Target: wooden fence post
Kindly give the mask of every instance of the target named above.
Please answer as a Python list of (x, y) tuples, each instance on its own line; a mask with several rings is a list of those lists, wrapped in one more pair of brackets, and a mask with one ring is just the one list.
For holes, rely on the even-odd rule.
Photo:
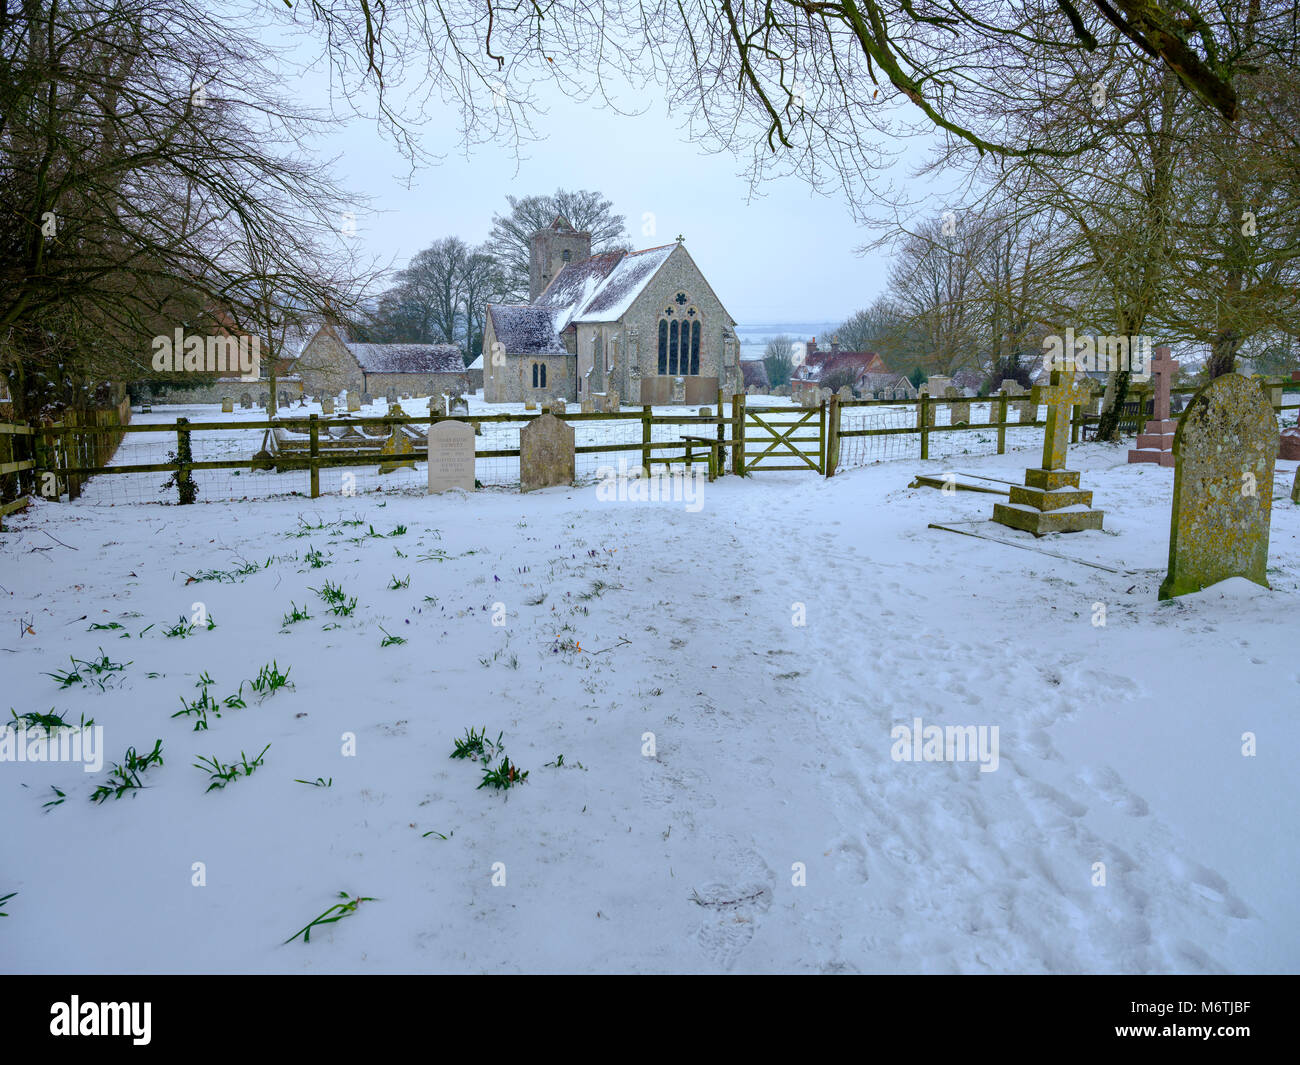
[(178, 501), (180, 505), (193, 504), (195, 497), (195, 488), (188, 465), (192, 461), (191, 438), (190, 430), (184, 428), (188, 423), (188, 418), (177, 418), (176, 425), (177, 438), (176, 469), (175, 479), (178, 491)]
[(918, 396), (918, 416), (919, 420), (921, 459), (928, 460), (930, 398), (927, 393), (923, 393)]
[(642, 466), (647, 477), (651, 473), (652, 451), (650, 446), (652, 439), (652, 405), (642, 405)]
[(998, 397), (998, 409), (997, 454), (1005, 454), (1005, 449), (1006, 424), (1008, 412), (1008, 397), (1004, 394)]
[(320, 493), (319, 472), (319, 422), (317, 414), (313, 413), (309, 415), (310, 459), (310, 498), (319, 498)]

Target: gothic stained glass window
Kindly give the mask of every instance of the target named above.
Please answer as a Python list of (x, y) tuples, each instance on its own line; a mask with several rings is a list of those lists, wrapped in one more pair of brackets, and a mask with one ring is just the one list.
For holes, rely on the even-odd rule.
[(675, 297), (675, 302), (680, 306), (686, 304), (687, 300), (686, 294), (679, 292)]
[(542, 388), (546, 387), (546, 366), (535, 362), (532, 366), (532, 386), (535, 388)]
[(698, 319), (690, 323), (691, 330), (689, 374), (694, 375), (699, 375), (699, 355), (701, 331), (701, 325)]
[(658, 373), (661, 375), (666, 375), (668, 371), (667, 353), (668, 343), (668, 321), (661, 319), (659, 324), (658, 345)]
[(539, 373), (539, 365), (535, 362), (532, 366), (532, 387), (535, 388), (539, 387), (538, 379)]
[(697, 376), (700, 371), (701, 324), (694, 306), (688, 309), (684, 319), (670, 318), (673, 310), (666, 307), (659, 324), (658, 371), (660, 375), (680, 376)]
[(544, 363), (539, 366), (540, 372), (540, 387), (545, 388), (547, 384), (547, 369)]
[(679, 331), (679, 322), (673, 321), (670, 325), (669, 355), (668, 366), (669, 374), (675, 376), (678, 374)]

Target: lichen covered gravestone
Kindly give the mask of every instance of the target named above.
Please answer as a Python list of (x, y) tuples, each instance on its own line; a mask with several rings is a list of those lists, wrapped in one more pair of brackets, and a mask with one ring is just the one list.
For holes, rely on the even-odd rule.
[(456, 487), (471, 492), (475, 487), (475, 429), (467, 422), (445, 421), (433, 425), (428, 432), (428, 493), (440, 493)]
[(233, 413), (234, 407), (232, 397), (223, 397), (221, 403), (221, 409), (223, 413)]
[(521, 491), (525, 492), (556, 485), (572, 485), (575, 474), (575, 435), (573, 427), (550, 413), (544, 413), (529, 422), (520, 432), (520, 471)]
[(1051, 374), (1049, 387), (1035, 387), (1031, 401), (1036, 407), (1040, 402), (1048, 406), (1042, 467), (1027, 469), (1025, 486), (1012, 486), (1008, 503), (994, 504), (993, 521), (1040, 536), (1053, 532), (1071, 532), (1102, 528), (1103, 512), (1091, 508), (1092, 492), (1079, 489), (1079, 473), (1065, 468), (1070, 431), (1070, 413), (1072, 405), (1083, 401), (1088, 394), (1087, 384), (1071, 375), (1055, 369)]
[(1237, 374), (1226, 374), (1214, 380), (1195, 394), (1180, 422), (1174, 441), (1175, 468), (1168, 574), (1158, 593), (1161, 600), (1199, 590), (1231, 577), (1243, 577), (1265, 587), (1275, 463), (1279, 435), (1274, 412), (1259, 384)]

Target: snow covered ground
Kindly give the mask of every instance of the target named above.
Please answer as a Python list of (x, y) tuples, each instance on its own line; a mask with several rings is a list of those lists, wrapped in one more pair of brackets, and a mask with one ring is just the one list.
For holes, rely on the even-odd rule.
[[(1293, 972), (1300, 968), (1296, 785), (1300, 512), (1287, 498), (1295, 463), (1279, 463), (1269, 576), (1273, 592), (1235, 581), (1166, 604), (1155, 601), (1167, 554), (1171, 470), (1124, 464), (1124, 450), (1088, 444), (1070, 452), (1106, 518), (1105, 530), (1037, 540), (988, 523), (959, 526), (1031, 547), (1031, 551), (926, 527), (987, 519), (997, 496), (907, 488), (913, 473), (959, 471), (1019, 482), (1031, 454), (884, 463), (836, 475), (770, 473), (703, 484), (701, 503), (601, 501), (594, 486), (534, 493), (265, 500), (166, 507), (37, 504), (0, 537), (0, 661), (8, 710), (92, 717), (103, 730), (105, 765), (0, 763), (0, 897), (0, 969), (11, 972), (515, 972)], [(998, 728), (997, 770), (968, 761), (899, 761), (893, 728), (922, 724)], [(479, 789), (480, 767), (448, 756), (468, 727), (485, 727), (529, 778), (506, 792)], [(143, 790), (95, 805), (88, 798), (130, 746), (143, 755), (160, 738), (165, 763), (142, 772)], [(224, 710), (203, 733), (174, 711), (200, 695), (205, 672), (217, 701), (243, 687), (247, 708)], [(210, 793), (198, 757), (252, 758), (270, 744), (260, 768)], [(49, 675), (99, 650), (126, 669), (62, 689)], [(343, 920), (281, 945), (344, 892), (373, 898)], [(294, 684), (258, 702), (247, 682), (274, 660)], [(317, 592), (328, 580), (358, 600), (351, 615), (333, 617)], [(162, 634), (199, 602), (216, 624), (181, 637)], [(1258, 738), (1255, 757), (1242, 756), (1245, 732)], [(312, 617), (285, 625), (293, 603)]]

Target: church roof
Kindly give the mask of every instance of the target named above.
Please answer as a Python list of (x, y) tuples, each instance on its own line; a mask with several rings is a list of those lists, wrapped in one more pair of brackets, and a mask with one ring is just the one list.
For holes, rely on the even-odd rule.
[(563, 332), (580, 311), (586, 307), (626, 253), (615, 251), (594, 255), (579, 262), (569, 262), (562, 268), (533, 305), (552, 311), (556, 321), (556, 332)]
[(572, 317), (575, 322), (603, 322), (616, 321), (625, 315), (637, 297), (678, 245), (672, 244), (625, 254), (583, 308)]
[(545, 354), (567, 354), (567, 350), (559, 339), (555, 312), (547, 307), (535, 305), (493, 305), (489, 304), (487, 308), (496, 340), (503, 344), (505, 351), (510, 354), (538, 355)]

